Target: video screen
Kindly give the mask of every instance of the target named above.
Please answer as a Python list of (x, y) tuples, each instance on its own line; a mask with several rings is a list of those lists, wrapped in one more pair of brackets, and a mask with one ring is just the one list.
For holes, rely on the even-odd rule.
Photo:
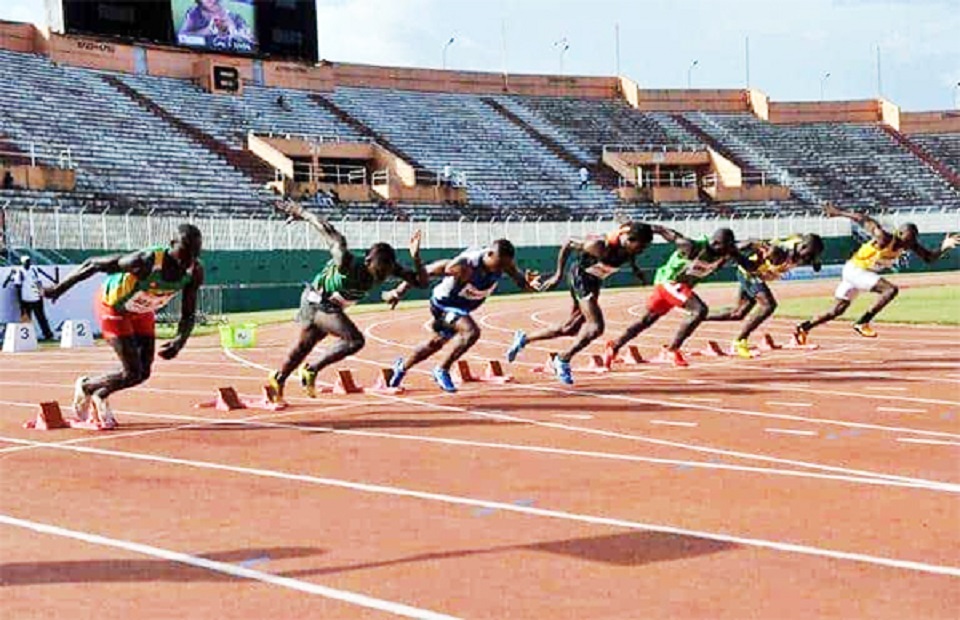
[(180, 45), (214, 51), (250, 53), (256, 52), (258, 47), (254, 0), (171, 0), (171, 7), (176, 40)]

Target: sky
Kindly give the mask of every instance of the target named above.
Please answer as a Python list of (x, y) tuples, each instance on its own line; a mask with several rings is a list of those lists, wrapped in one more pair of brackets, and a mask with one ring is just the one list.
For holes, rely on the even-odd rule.
[[(951, 109), (960, 103), (960, 0), (318, 0), (320, 57), (334, 61), (403, 66), (441, 67), (446, 46), (448, 68), (515, 73), (558, 73), (561, 69), (561, 48), (563, 72), (569, 75), (613, 75), (617, 73), (616, 29), (619, 24), (619, 72), (647, 88), (684, 88), (690, 79), (693, 88), (740, 88), (747, 85), (746, 41), (749, 37), (749, 84), (779, 101), (819, 100), (821, 95), (832, 100), (875, 98), (878, 94), (877, 47), (880, 51), (882, 95), (908, 110)], [(44, 0), (0, 0), (0, 19), (44, 23)]]

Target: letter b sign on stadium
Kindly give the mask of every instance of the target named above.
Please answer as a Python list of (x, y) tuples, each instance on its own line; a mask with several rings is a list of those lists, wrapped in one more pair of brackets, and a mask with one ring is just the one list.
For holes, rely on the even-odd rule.
[(240, 73), (236, 67), (220, 65), (211, 65), (210, 84), (211, 84), (210, 91), (216, 94), (220, 93), (236, 95), (242, 94), (242, 83)]

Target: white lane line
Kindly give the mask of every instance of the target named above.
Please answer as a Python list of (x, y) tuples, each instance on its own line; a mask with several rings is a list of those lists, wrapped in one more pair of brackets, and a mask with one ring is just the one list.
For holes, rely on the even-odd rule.
[(889, 407), (880, 406), (876, 408), (878, 412), (906, 413), (925, 413), (926, 409), (909, 408)]
[(721, 398), (707, 397), (698, 397), (684, 396), (682, 397), (676, 397), (680, 400), (686, 400), (696, 402), (713, 403), (717, 403), (721, 402)]
[(922, 439), (906, 438), (897, 438), (898, 442), (919, 444), (936, 445), (956, 446), (960, 447), (960, 442), (944, 441)]
[(766, 401), (766, 405), (777, 406), (793, 407), (806, 408), (813, 408), (813, 403), (798, 402), (788, 401)]
[(769, 428), (764, 428), (765, 432), (777, 434), (781, 434), (801, 436), (817, 436), (818, 433), (814, 431), (800, 430), (789, 429)]
[(669, 426), (686, 427), (690, 428), (699, 426), (694, 422), (671, 421), (667, 420), (650, 420), (649, 424)]
[(884, 386), (878, 386), (874, 387), (866, 387), (862, 389), (873, 391), (886, 391), (905, 392), (908, 388), (904, 387)]
[(580, 414), (555, 414), (552, 416), (560, 419), (583, 420), (590, 420), (594, 418), (594, 415)]
[(340, 601), (362, 607), (386, 612), (399, 616), (424, 620), (451, 620), (455, 617), (419, 608), (300, 580), (262, 572), (248, 567), (227, 563), (135, 542), (108, 537), (0, 514), (0, 524), (29, 530), (43, 534), (72, 539), (95, 545), (119, 549), (133, 553), (160, 559), (242, 579), (246, 579)]
[[(643, 531), (651, 531), (704, 539), (782, 552), (843, 560), (919, 572), (960, 577), (960, 567), (943, 565), (842, 551), (802, 544), (746, 537), (723, 533), (688, 529), (661, 524), (648, 523), (603, 516), (569, 512), (412, 489), (270, 470), (146, 454), (75, 446), (58, 449), (136, 460), (186, 466), (194, 468), (296, 482), (368, 493), (510, 512), (540, 517)], [(415, 617), (442, 618), (435, 616), (412, 616)], [(249, 570), (231, 564), (236, 569)]]

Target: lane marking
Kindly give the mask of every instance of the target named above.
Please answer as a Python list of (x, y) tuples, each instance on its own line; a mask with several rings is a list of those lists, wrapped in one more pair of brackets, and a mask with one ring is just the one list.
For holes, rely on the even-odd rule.
[(814, 431), (798, 430), (792, 429), (764, 428), (765, 432), (777, 434), (783, 434), (801, 436), (817, 436), (818, 433)]
[(806, 408), (813, 408), (813, 403), (794, 402), (788, 401), (766, 401), (766, 405), (777, 406), (793, 407)]
[(693, 422), (671, 421), (667, 420), (650, 420), (649, 423), (656, 425), (674, 426), (681, 427), (696, 427), (699, 425), (697, 423)]
[[(718, 532), (711, 532), (602, 516), (570, 512), (412, 489), (301, 474), (146, 454), (73, 446), (59, 449), (144, 461), (187, 466), (192, 468), (226, 472), (396, 497), (410, 498), (447, 504), (499, 510), (540, 517), (643, 531), (650, 531), (730, 543), (744, 546), (817, 557), (823, 557), (911, 571), (960, 577), (960, 567), (836, 550), (809, 545), (747, 537)], [(295, 588), (323, 589), (327, 596), (353, 597), (371, 607), (375, 604), (397, 607), (392, 612), (402, 609), (411, 613), (433, 614), (427, 611), (309, 584), (292, 580), (277, 584)], [(32, 529), (50, 527), (0, 515), (0, 520)], [(177, 557), (171, 561), (195, 560), (209, 562), (202, 558), (169, 552)], [(69, 536), (75, 532), (54, 527), (52, 533)], [(437, 615), (408, 615), (419, 618), (450, 618)], [(228, 563), (231, 570), (250, 571)], [(264, 578), (285, 579), (272, 575), (262, 574)], [(103, 539), (107, 544), (114, 543), (109, 539)], [(157, 548), (142, 546), (150, 551)]]
[(873, 391), (887, 391), (904, 392), (909, 389), (905, 387), (885, 386), (877, 386), (875, 387), (866, 387), (862, 389)]
[(675, 398), (689, 401), (698, 402), (713, 403), (717, 403), (721, 402), (721, 398), (705, 397), (697, 397), (683, 396), (681, 397), (675, 397)]
[(453, 620), (455, 617), (411, 606), (287, 577), (261, 572), (244, 565), (231, 564), (136, 542), (113, 538), (91, 533), (68, 529), (57, 526), (18, 518), (0, 513), (0, 524), (30, 530), (38, 533), (76, 540), (90, 544), (118, 549), (133, 553), (194, 567), (229, 576), (250, 580), (335, 600), (366, 608), (379, 610), (399, 616), (424, 620)]
[(877, 412), (907, 413), (924, 413), (928, 410), (925, 409), (907, 408), (877, 406)]
[(594, 415), (580, 414), (553, 414), (553, 417), (564, 419), (581, 420), (589, 420), (594, 419)]
[(943, 441), (935, 440), (920, 439), (910, 438), (897, 438), (898, 442), (919, 444), (938, 445), (956, 446), (960, 447), (960, 442)]

